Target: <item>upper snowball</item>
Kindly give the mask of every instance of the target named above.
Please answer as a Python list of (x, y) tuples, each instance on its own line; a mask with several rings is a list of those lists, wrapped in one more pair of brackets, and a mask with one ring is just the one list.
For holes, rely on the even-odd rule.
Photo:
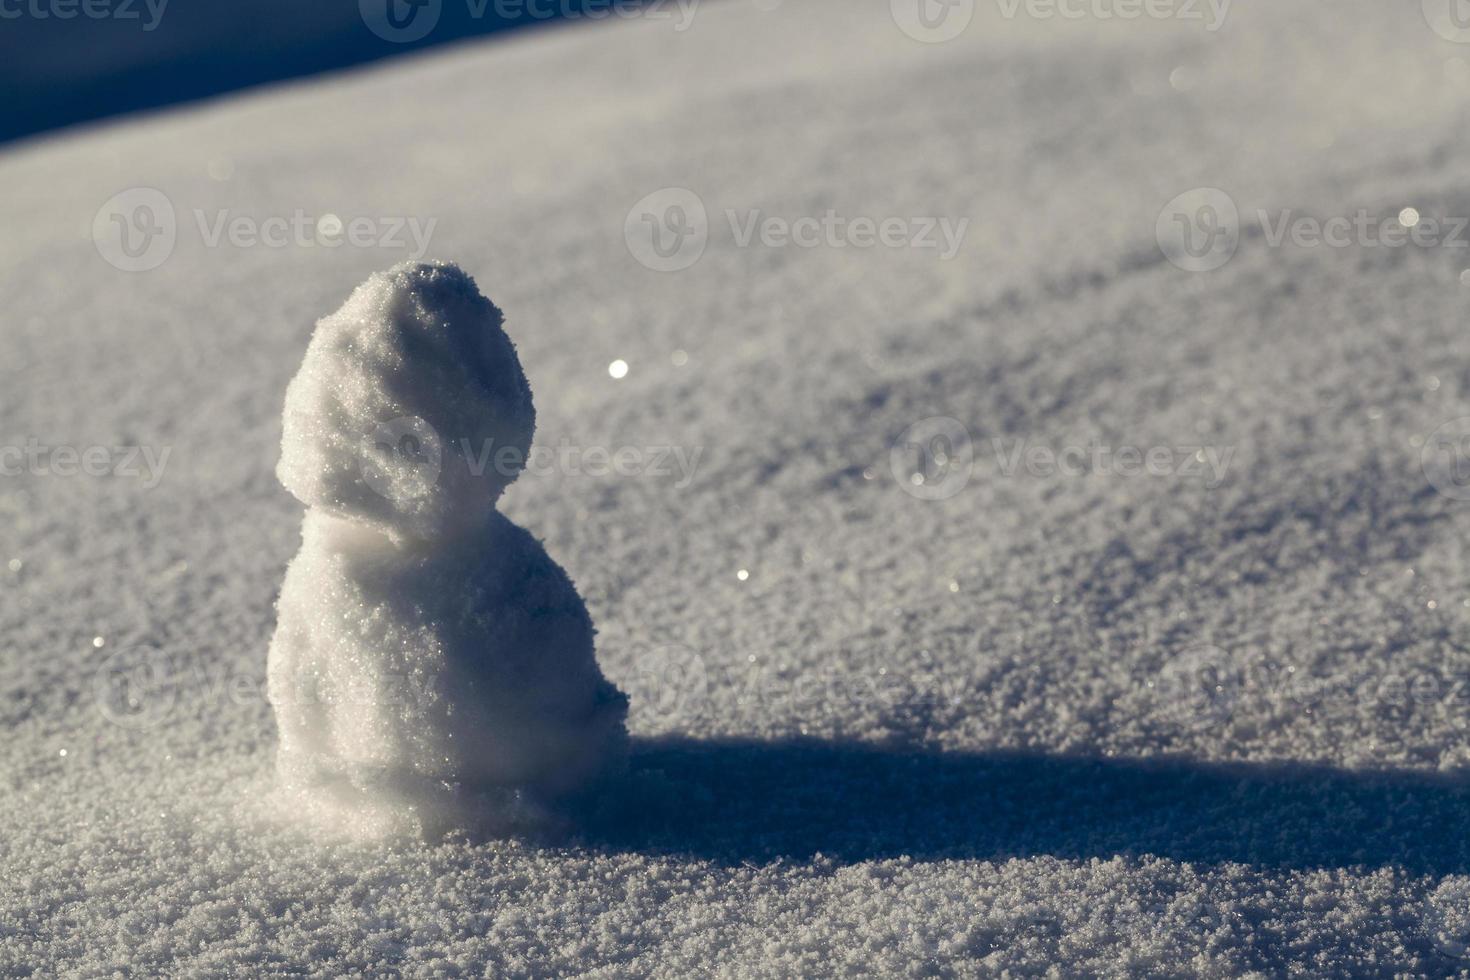
[(472, 278), (452, 263), (407, 262), (373, 275), (357, 288), (338, 311), (318, 321), (301, 368), (287, 389), (284, 411), (282, 453), (276, 472), (283, 485), (304, 503), (349, 520), (366, 523), (395, 538), (431, 539), (484, 524), (503, 490), (519, 475), (531, 443), (535, 418), (530, 389), (512, 342), (502, 328), (502, 312), (479, 292)]

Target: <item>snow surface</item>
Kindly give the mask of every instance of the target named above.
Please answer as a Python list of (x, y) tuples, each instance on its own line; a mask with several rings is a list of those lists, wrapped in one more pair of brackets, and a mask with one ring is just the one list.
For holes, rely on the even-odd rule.
[(563, 825), (567, 803), (621, 769), (626, 759), (626, 696), (608, 684), (595, 663), (593, 623), (573, 584), (533, 536), (494, 511), (495, 500), (523, 469), (535, 425), (531, 392), (499, 312), (461, 269), (450, 264), (407, 262), (369, 277), (337, 312), (318, 322), (302, 366), (286, 392), (279, 477), (307, 507), (300, 551), (285, 573), (268, 660), (267, 689), (278, 727), (282, 817), (368, 838), (393, 834), (435, 839), (460, 830), (477, 838)]
[[(0, 483), (0, 721), (0, 973), (246, 975), (295, 973), (693, 975), (1093, 973), (1447, 975), (1470, 964), (1470, 794), (1465, 788), (1470, 508), (1422, 457), (1439, 425), (1470, 413), (1464, 248), (1274, 245), (1256, 216), (1470, 216), (1467, 50), (1435, 35), (1415, 2), (1237, 4), (1213, 34), (1196, 22), (1007, 19), (986, 3), (960, 38), (926, 45), (900, 32), (884, 3), (703, 4), (687, 32), (653, 19), (546, 31), (15, 147), (1, 157), (5, 446), (104, 447), (119, 476), (65, 476), (38, 461)], [(263, 807), (278, 737), (263, 685), (277, 589), (298, 541), (300, 505), (274, 481), (281, 402), (319, 314), (413, 248), (209, 245), (207, 231), (222, 208), (234, 216), (437, 217), (429, 255), (455, 259), (507, 313), (538, 405), (538, 446), (637, 450), (623, 473), (569, 452), (521, 477), (499, 506), (564, 566), (591, 608), (603, 671), (632, 698), (630, 787), (572, 840), (369, 844), (323, 841)], [(724, 212), (971, 219), (952, 261), (929, 249), (737, 245)], [(139, 185), (165, 193), (179, 216), (173, 255), (147, 273), (115, 270), (92, 243), (93, 218), (109, 197)], [(1166, 259), (1155, 238), (1165, 204), (1196, 187), (1225, 190), (1242, 216), (1237, 251), (1221, 269), (1191, 273)], [(710, 214), (705, 253), (681, 272), (647, 269), (623, 240), (634, 204), (667, 187), (693, 191)], [(1005, 459), (1021, 439), (1027, 447), (1175, 447), (1229, 463), (1156, 477), (1107, 462), (1083, 477)], [(933, 417), (958, 419), (972, 442), (968, 483), (903, 482), (912, 442), (964, 463), (959, 431)]]

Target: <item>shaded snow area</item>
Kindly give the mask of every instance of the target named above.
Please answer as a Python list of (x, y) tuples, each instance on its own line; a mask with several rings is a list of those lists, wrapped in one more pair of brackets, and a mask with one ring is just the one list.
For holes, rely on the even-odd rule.
[[(0, 975), (846, 975), (1447, 975), (1470, 968), (1470, 584), (1467, 580), (1470, 248), (1470, 49), (1430, 3), (1286, 0), (1176, 16), (1043, 18), (1037, 5), (979, 2), (962, 32), (872, 0), (701, 4), (691, 23), (625, 18), (525, 33), (0, 150), (0, 371)], [(586, 603), (601, 674), (628, 697), (628, 772), (570, 826), (507, 838), (358, 835), (276, 804), (278, 730), (265, 673), (286, 566), (302, 547), (303, 505), (277, 482), (286, 394), (320, 320), (374, 273), (417, 259), (457, 262), (502, 312), (535, 402), (535, 439), (522, 458), (482, 455), (523, 438), (503, 415), (444, 452), (519, 476), (498, 500), (495, 533), (400, 586), (371, 554), (293, 571), (307, 617), (329, 602), (403, 604), (405, 616), (475, 619), (474, 603)], [(350, 671), (323, 711), (399, 721), (431, 683)], [(382, 516), (402, 486), (371, 498), (317, 470), (320, 491)], [(541, 575), (548, 593), (494, 577), (512, 560)], [(345, 638), (364, 664), (388, 643), (365, 630)], [(408, 416), (437, 410), (400, 392)]]

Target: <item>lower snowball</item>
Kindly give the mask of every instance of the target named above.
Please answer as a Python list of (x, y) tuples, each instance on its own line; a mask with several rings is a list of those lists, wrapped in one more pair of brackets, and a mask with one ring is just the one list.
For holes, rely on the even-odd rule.
[(484, 529), (450, 544), (396, 544), (376, 531), (312, 510), (305, 517), (302, 549), (288, 569), (278, 606), (280, 622), (269, 654), (269, 694), (280, 728), (279, 770), (286, 793), (337, 822), (344, 817), (364, 831), (406, 829), (429, 835), (458, 827), (499, 832), (548, 822), (554, 801), (592, 788), (625, 762), (627, 698), (603, 678), (594, 658), (592, 622), (572, 583), (532, 535), (496, 513)]

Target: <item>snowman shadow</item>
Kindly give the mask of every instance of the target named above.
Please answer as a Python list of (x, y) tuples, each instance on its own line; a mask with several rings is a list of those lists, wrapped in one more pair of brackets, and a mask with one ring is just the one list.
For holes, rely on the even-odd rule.
[(895, 748), (810, 739), (774, 742), (665, 739), (633, 741), (629, 774), (583, 825), (580, 843), (600, 850), (693, 856), (727, 865), (827, 859), (840, 864), (904, 857), (922, 861), (1050, 856), (1068, 860), (1157, 857), (1206, 864), (1231, 862), (1282, 869), (1400, 866), (1412, 873), (1447, 874), (1470, 872), (1470, 780), (1426, 774), (1351, 771), (1324, 767), (1219, 764), (1176, 758), (1146, 760), (1013, 752), (961, 753)]

